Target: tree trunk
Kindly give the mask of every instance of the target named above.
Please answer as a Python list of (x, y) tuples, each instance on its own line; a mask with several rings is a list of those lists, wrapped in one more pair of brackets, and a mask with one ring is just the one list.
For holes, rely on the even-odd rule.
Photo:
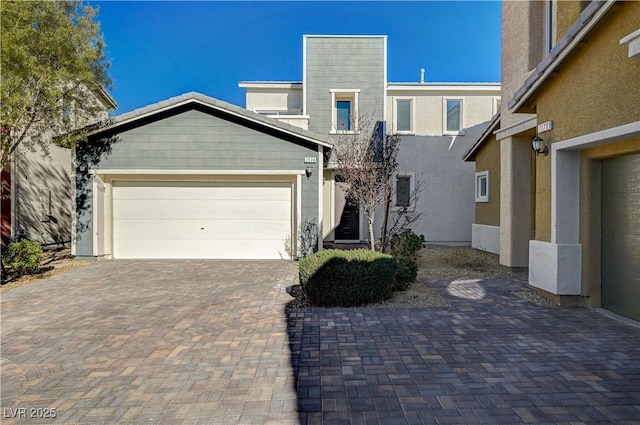
[(376, 251), (375, 245), (374, 226), (373, 228), (374, 222), (375, 213), (370, 214), (372, 215), (368, 215), (368, 221), (369, 239), (370, 247), (372, 251)]
[(387, 237), (387, 231), (389, 214), (391, 199), (391, 191), (388, 185), (386, 189), (385, 200), (385, 204), (383, 220), (383, 224), (381, 234), (381, 252), (386, 252), (387, 242), (388, 244)]

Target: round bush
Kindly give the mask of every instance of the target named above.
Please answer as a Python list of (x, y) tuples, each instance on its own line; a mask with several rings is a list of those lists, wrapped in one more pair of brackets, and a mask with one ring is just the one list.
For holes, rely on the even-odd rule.
[(17, 275), (21, 276), (27, 274), (39, 273), (43, 254), (42, 248), (39, 242), (27, 240), (22, 240), (22, 241), (10, 243), (3, 255), (4, 264), (10, 266)]
[(391, 241), (392, 253), (395, 257), (415, 257), (420, 249), (422, 248), (422, 239), (411, 230), (407, 229), (400, 233), (394, 236)]
[(390, 297), (392, 293), (397, 266), (397, 262), (392, 256), (365, 249), (347, 250), (322, 250), (299, 261), (300, 284), (307, 298), (313, 305), (322, 306), (356, 306), (379, 301)]
[(416, 261), (412, 258), (405, 257), (401, 257), (397, 259), (398, 263), (398, 268), (396, 273), (395, 282), (393, 289), (397, 291), (403, 291), (408, 289), (411, 283), (415, 281), (417, 277), (418, 267)]

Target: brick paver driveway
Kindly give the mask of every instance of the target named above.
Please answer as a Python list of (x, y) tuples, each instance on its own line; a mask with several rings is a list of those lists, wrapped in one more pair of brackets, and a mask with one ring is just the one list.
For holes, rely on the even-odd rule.
[[(640, 329), (584, 308), (539, 307), (514, 296), (511, 291), (525, 287), (523, 281), (498, 279), (473, 280), (436, 280), (429, 283), (451, 302), (452, 307), (409, 309), (309, 309), (286, 312), (287, 288), (296, 272), (296, 264), (285, 262), (148, 261), (144, 262), (107, 261), (2, 293), (2, 423), (173, 423), (177, 424), (236, 423), (416, 424), (423, 423), (597, 423), (640, 424)], [(56, 409), (56, 419), (33, 418), (50, 412), (45, 409)]]

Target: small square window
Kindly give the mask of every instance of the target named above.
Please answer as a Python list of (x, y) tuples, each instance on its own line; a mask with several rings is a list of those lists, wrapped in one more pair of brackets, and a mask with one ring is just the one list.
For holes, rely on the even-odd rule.
[(402, 99), (396, 101), (396, 131), (401, 132), (412, 132), (412, 101), (408, 99)]
[(475, 202), (489, 202), (489, 171), (476, 172), (475, 176)]
[(402, 176), (398, 175), (396, 182), (396, 206), (401, 207), (409, 207), (411, 203), (411, 176)]
[(461, 131), (462, 127), (462, 100), (458, 100), (446, 99), (445, 122), (445, 127), (446, 133), (457, 133)]

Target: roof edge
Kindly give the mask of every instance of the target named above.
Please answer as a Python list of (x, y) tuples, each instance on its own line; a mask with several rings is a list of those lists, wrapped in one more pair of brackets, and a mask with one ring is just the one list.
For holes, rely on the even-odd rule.
[(90, 131), (89, 135), (94, 135), (113, 130), (125, 125), (134, 123), (145, 118), (190, 104), (197, 104), (232, 115), (250, 122), (283, 132), (295, 137), (329, 148), (334, 147), (323, 136), (260, 114), (197, 92), (188, 92), (123, 114), (112, 118), (105, 125)]
[(493, 134), (498, 127), (500, 120), (501, 113), (497, 112), (492, 118), (487, 125), (485, 129), (481, 134), (476, 141), (462, 156), (463, 161), (470, 161), (482, 144), (487, 140), (489, 136)]

